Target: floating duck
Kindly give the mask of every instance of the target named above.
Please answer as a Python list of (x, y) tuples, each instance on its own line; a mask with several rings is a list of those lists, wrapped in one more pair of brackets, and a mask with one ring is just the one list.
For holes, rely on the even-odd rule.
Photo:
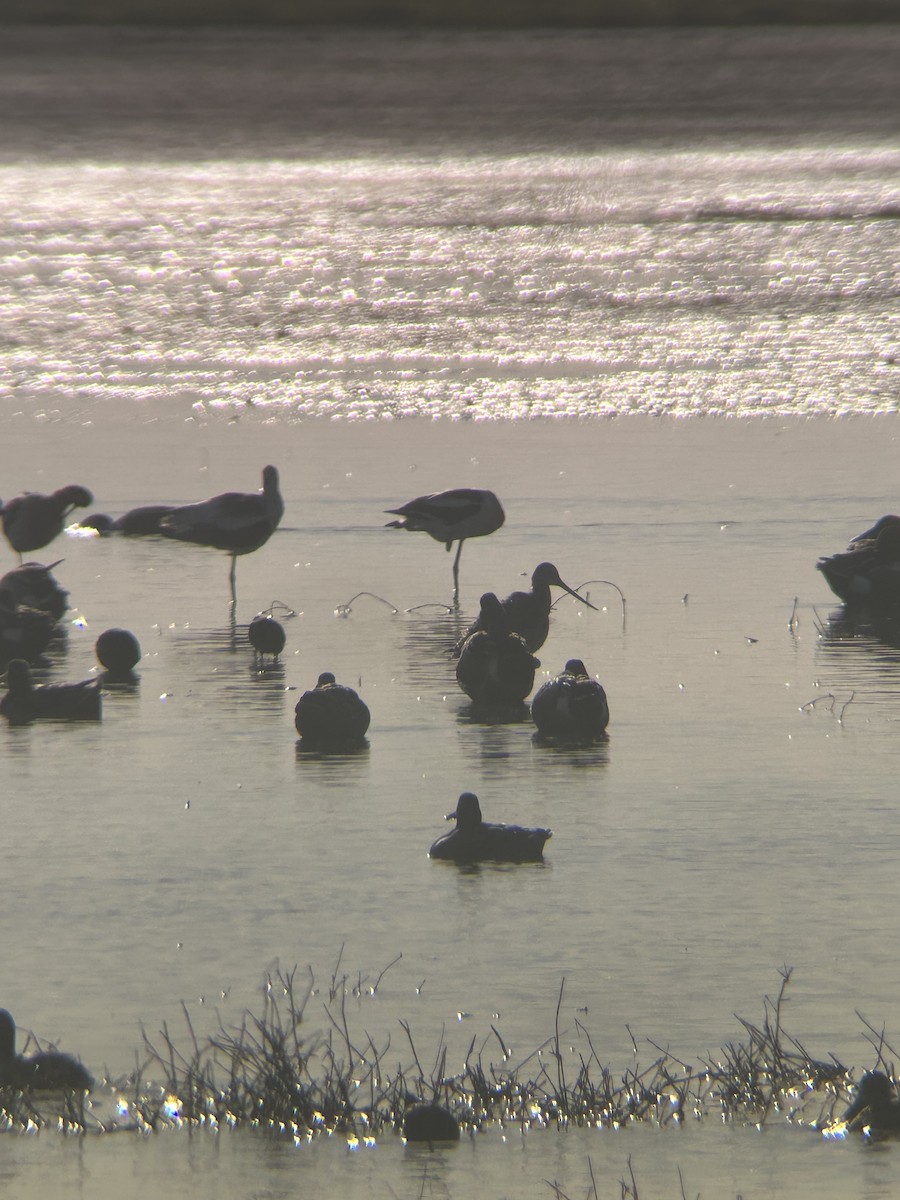
[(364, 702), (352, 688), (337, 683), (332, 672), (320, 673), (315, 689), (303, 693), (295, 708), (295, 727), (305, 745), (324, 748), (348, 748), (362, 743), (370, 723), (370, 711)]
[(844, 1114), (844, 1120), (848, 1122), (851, 1130), (858, 1130), (866, 1128), (876, 1133), (900, 1133), (900, 1102), (895, 1095), (893, 1085), (886, 1075), (878, 1071), (871, 1071), (863, 1075), (858, 1086), (855, 1098)]
[(461, 552), (464, 541), (470, 538), (489, 535), (501, 527), (505, 520), (504, 511), (496, 495), (489, 490), (460, 488), (420, 496), (396, 509), (385, 511), (405, 519), (388, 523), (386, 527), (425, 532), (437, 541), (444, 543), (447, 551), (451, 550), (453, 542), (457, 542), (457, 551), (453, 564), (454, 595), (458, 595), (458, 575)]
[(456, 669), (457, 681), (464, 692), (478, 705), (520, 704), (533, 689), (536, 670), (541, 662), (531, 654), (521, 636), (511, 631), (509, 617), (495, 593), (486, 593), (481, 598), (480, 629), (467, 638), (461, 650)]
[(0, 1087), (8, 1087), (20, 1090), (49, 1091), (90, 1091), (94, 1085), (93, 1078), (83, 1065), (71, 1055), (54, 1051), (46, 1051), (27, 1056), (15, 1054), (16, 1025), (11, 1015), (6, 1009), (0, 1009)]
[(236, 604), (236, 590), (235, 577), (237, 556), (253, 552), (266, 543), (280, 522), (284, 509), (279, 487), (278, 470), (273, 466), (266, 466), (262, 473), (263, 489), (256, 493), (225, 493), (199, 503), (176, 507), (159, 519), (159, 532), (167, 537), (202, 545), (227, 552), (231, 557), (230, 581), (232, 605)]
[(835, 594), (848, 605), (897, 606), (900, 602), (900, 516), (889, 514), (879, 519), (874, 526), (853, 538), (845, 551), (829, 556), (821, 557), (816, 564)]
[(540, 686), (532, 702), (532, 717), (541, 737), (563, 742), (580, 743), (596, 740), (604, 735), (609, 721), (609, 709), (606, 693), (601, 684), (589, 676), (583, 662), (577, 658), (566, 661), (562, 674)]
[(451, 1142), (460, 1140), (460, 1127), (458, 1121), (448, 1109), (436, 1103), (424, 1104), (416, 1104), (408, 1110), (404, 1119), (403, 1134), (407, 1142)]
[(248, 628), (248, 638), (256, 653), (261, 658), (268, 654), (276, 660), (286, 644), (286, 636), (284, 626), (269, 614), (258, 614), (251, 622)]
[(95, 645), (95, 652), (100, 663), (106, 670), (108, 679), (128, 679), (133, 677), (133, 669), (141, 659), (141, 648), (138, 640), (133, 633), (124, 629), (112, 628), (101, 633)]
[[(501, 602), (512, 632), (519, 634), (523, 638), (528, 649), (533, 652), (542, 646), (549, 634), (549, 615), (552, 604), (551, 586), (559, 587), (595, 611), (596, 607), (562, 580), (557, 569), (552, 563), (544, 562), (536, 567), (531, 578), (532, 586), (529, 592), (514, 592)], [(461, 641), (457, 644), (456, 653), (460, 653), (466, 638), (483, 628), (481, 615), (469, 628)]]
[(523, 862), (542, 861), (544, 843), (552, 836), (552, 830), (487, 823), (483, 821), (479, 802), (476, 794), (465, 792), (459, 798), (456, 810), (447, 816), (447, 820), (456, 819), (456, 829), (437, 840), (431, 847), (429, 854), (431, 858), (467, 863), (482, 861)]
[(19, 554), (20, 562), (23, 553), (39, 550), (55, 539), (62, 531), (65, 520), (75, 508), (89, 506), (93, 501), (93, 496), (87, 489), (79, 485), (69, 485), (49, 495), (27, 492), (8, 501), (0, 511), (3, 531), (10, 545)]
[(102, 715), (101, 684), (98, 678), (67, 684), (33, 685), (29, 663), (15, 658), (8, 664), (6, 673), (8, 690), (0, 701), (0, 713), (12, 724), (24, 724), (36, 719), (100, 720)]

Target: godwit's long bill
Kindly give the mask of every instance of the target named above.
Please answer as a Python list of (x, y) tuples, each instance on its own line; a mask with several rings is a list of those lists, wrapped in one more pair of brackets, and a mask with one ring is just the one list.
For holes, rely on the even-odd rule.
[(448, 553), (454, 541), (459, 544), (453, 564), (454, 596), (458, 596), (458, 571), (463, 542), (469, 538), (489, 535), (501, 527), (505, 519), (504, 511), (496, 495), (489, 490), (461, 488), (421, 496), (395, 509), (385, 511), (405, 519), (387, 523), (386, 527), (425, 532), (434, 539), (445, 544)]
[(202, 545), (227, 552), (231, 557), (230, 582), (232, 605), (236, 605), (236, 589), (235, 576), (237, 556), (253, 552), (266, 543), (280, 522), (284, 509), (283, 501), (279, 489), (278, 469), (270, 465), (264, 468), (262, 475), (263, 486), (261, 492), (253, 493), (228, 492), (199, 503), (177, 507), (159, 520), (159, 532), (167, 537)]
[[(596, 606), (562, 580), (557, 569), (552, 563), (544, 562), (536, 567), (531, 577), (532, 587), (529, 592), (514, 592), (501, 602), (512, 630), (523, 638), (528, 649), (533, 652), (542, 646), (549, 633), (549, 615), (552, 604), (551, 586), (559, 587), (596, 612)], [(484, 628), (483, 616), (481, 613), (458, 644), (455, 651), (458, 655), (467, 637)]]

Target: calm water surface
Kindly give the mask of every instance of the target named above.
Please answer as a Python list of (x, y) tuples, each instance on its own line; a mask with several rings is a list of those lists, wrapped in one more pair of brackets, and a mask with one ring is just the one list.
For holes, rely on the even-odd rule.
[[(95, 637), (110, 624), (131, 627), (144, 647), (139, 688), (107, 697), (102, 726), (0, 730), (5, 828), (0, 861), (11, 901), (2, 1001), (24, 1026), (79, 1052), (96, 1073), (123, 1077), (164, 1022), (181, 1030), (183, 1000), (201, 1033), (257, 1007), (266, 970), (310, 967), (320, 988), (346, 972), (350, 1019), (408, 1063), (403, 1018), (428, 1062), (444, 1042), (455, 1070), (473, 1039), (490, 1054), (493, 1024), (520, 1060), (550, 1036), (562, 980), (564, 1029), (575, 1045), (577, 1017), (614, 1071), (627, 1069), (658, 1056), (648, 1037), (690, 1062), (743, 1034), (734, 1013), (757, 1021), (785, 963), (796, 968), (786, 1022), (811, 1052), (864, 1068), (874, 1061), (856, 1010), (892, 1035), (900, 975), (889, 930), (873, 917), (897, 909), (898, 647), (867, 633), (847, 637), (814, 562), (897, 504), (897, 127), (885, 90), (900, 38), (893, 30), (566, 37), (320, 37), (14, 34), (0, 95), (10, 115), (0, 142), (0, 496), (84, 482), (105, 511), (256, 487), (265, 462), (280, 466), (287, 512), (267, 547), (238, 563), (237, 630), (230, 625), (225, 557), (183, 545), (67, 537), (43, 552), (72, 596), (68, 640), (43, 677), (74, 680), (92, 670)], [(685, 1130), (553, 1134), (491, 1130), (453, 1151), (422, 1156), (389, 1137), (365, 1152), (325, 1139), (298, 1150), (245, 1135), (4, 1139), (7, 1194), (111, 1196), (178, 1186), (202, 1195), (548, 1196), (553, 1178), (571, 1195), (587, 1192), (591, 1158), (602, 1196), (618, 1196), (630, 1154), (642, 1192), (693, 1195), (895, 1195), (898, 1157), (791, 1127), (724, 1129), (709, 1121)], [(561, 601), (540, 658), (548, 676), (577, 654), (609, 690), (610, 740), (595, 751), (560, 753), (534, 747), (529, 726), (475, 723), (446, 653), (483, 591), (511, 592), (545, 558), (602, 610)], [(425, 491), (462, 484), (496, 489), (508, 512), (502, 531), (463, 550), (460, 610), (450, 608), (450, 559), (436, 542), (383, 529), (384, 510)], [(476, 790), (490, 818), (553, 826), (544, 866), (463, 873), (425, 857), (461, 790)], [(374, 713), (367, 752), (338, 759), (297, 754), (292, 718), (297, 696), (326, 668), (359, 689)], [(240, 627), (276, 598), (294, 608), (281, 669), (257, 673)], [(325, 1020), (318, 994), (308, 1007), (311, 1032)]]

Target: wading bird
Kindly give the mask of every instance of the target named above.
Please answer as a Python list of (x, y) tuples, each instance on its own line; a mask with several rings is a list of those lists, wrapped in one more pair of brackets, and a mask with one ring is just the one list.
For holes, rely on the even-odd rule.
[(3, 531), (11, 547), (19, 554), (20, 562), (24, 553), (39, 550), (55, 539), (62, 531), (65, 520), (75, 508), (88, 506), (94, 501), (90, 491), (79, 485), (69, 485), (49, 495), (27, 492), (8, 501), (0, 511)]
[(295, 708), (295, 727), (305, 745), (314, 748), (337, 749), (358, 746), (362, 743), (370, 723), (370, 713), (366, 704), (352, 688), (337, 683), (332, 672), (321, 673), (315, 688), (302, 694)]
[(443, 544), (449, 553), (454, 541), (458, 543), (457, 552), (453, 563), (454, 597), (458, 596), (458, 575), (461, 552), (464, 541), (470, 538), (489, 535), (501, 527), (505, 519), (504, 511), (496, 495), (488, 490), (461, 488), (421, 496), (396, 509), (385, 511), (405, 519), (388, 523), (385, 527), (424, 532)]
[(176, 507), (159, 519), (159, 532), (167, 537), (206, 546), (226, 552), (231, 556), (230, 583), (232, 605), (236, 605), (236, 588), (235, 577), (237, 556), (253, 552), (266, 543), (280, 522), (284, 509), (277, 468), (270, 465), (263, 468), (263, 489), (256, 493), (228, 492), (199, 503)]
[(286, 644), (286, 636), (284, 626), (268, 613), (262, 613), (253, 618), (248, 628), (248, 638), (260, 661), (267, 655), (276, 660)]
[[(532, 586), (530, 592), (514, 592), (500, 602), (508, 619), (511, 630), (523, 638), (528, 649), (533, 652), (542, 646), (549, 633), (549, 615), (552, 604), (550, 588), (556, 585), (595, 611), (595, 606), (562, 580), (556, 567), (547, 561), (536, 566), (531, 578)], [(480, 615), (469, 628), (461, 641), (456, 645), (455, 652), (459, 654), (466, 639), (484, 627)]]
[(447, 820), (456, 819), (456, 829), (437, 840), (431, 847), (429, 854), (431, 858), (467, 863), (480, 861), (533, 862), (542, 860), (544, 843), (552, 836), (552, 830), (487, 823), (483, 821), (479, 801), (475, 794), (466, 792), (460, 795), (455, 812), (447, 815)]
[(603, 737), (609, 721), (609, 708), (605, 690), (599, 682), (591, 678), (581, 660), (569, 659), (562, 673), (539, 688), (532, 703), (532, 717), (541, 737), (562, 742), (578, 743), (587, 742)]
[(44, 1051), (31, 1055), (20, 1055), (15, 1052), (16, 1025), (11, 1015), (6, 1009), (0, 1009), (0, 1086), (23, 1090), (46, 1091), (90, 1091), (94, 1084), (93, 1078), (83, 1065), (71, 1055), (55, 1051)]

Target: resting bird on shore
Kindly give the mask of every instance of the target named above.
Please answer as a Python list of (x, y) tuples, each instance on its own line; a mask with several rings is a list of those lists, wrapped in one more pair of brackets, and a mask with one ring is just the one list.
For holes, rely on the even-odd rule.
[(75, 508), (90, 505), (93, 501), (93, 495), (87, 489), (79, 485), (69, 485), (49, 495), (27, 492), (8, 501), (0, 511), (3, 531), (10, 545), (18, 553), (21, 562), (23, 553), (39, 550), (55, 539), (62, 531), (65, 520)]
[(844, 1120), (848, 1122), (851, 1130), (859, 1130), (867, 1128), (875, 1133), (900, 1133), (900, 1101), (896, 1098), (892, 1084), (886, 1075), (877, 1070), (863, 1074), (857, 1089), (856, 1097), (844, 1114)]
[(448, 553), (454, 541), (459, 543), (453, 565), (454, 596), (458, 596), (458, 571), (463, 542), (469, 538), (489, 535), (501, 527), (505, 519), (504, 511), (496, 495), (489, 490), (460, 488), (421, 496), (395, 509), (385, 511), (405, 519), (388, 523), (386, 527), (425, 532), (434, 539), (444, 543)]
[(535, 672), (541, 663), (528, 650), (522, 637), (511, 630), (508, 616), (494, 593), (486, 593), (481, 598), (480, 628), (464, 641), (456, 669), (456, 676), (461, 689), (478, 705), (520, 704), (533, 689)]
[(847, 605), (893, 606), (900, 605), (900, 516), (890, 514), (883, 517), (871, 528), (853, 538), (845, 551), (818, 559), (816, 565), (825, 577), (831, 589)]
[[(549, 617), (552, 601), (550, 590), (552, 586), (559, 587), (595, 611), (595, 606), (562, 580), (556, 567), (547, 561), (536, 566), (531, 578), (532, 586), (529, 592), (514, 592), (500, 602), (513, 632), (519, 634), (524, 640), (528, 650), (534, 652), (542, 646), (549, 634)], [(455, 648), (455, 654), (459, 654), (467, 638), (484, 628), (481, 614), (469, 628)]]
[(231, 557), (230, 581), (232, 605), (236, 604), (236, 556), (253, 552), (266, 543), (280, 522), (284, 509), (277, 468), (270, 465), (263, 469), (263, 489), (256, 493), (225, 493), (202, 502), (174, 508), (159, 520), (159, 532), (167, 537), (202, 545), (227, 552)]
[(99, 677), (69, 684), (34, 685), (28, 663), (15, 658), (8, 665), (6, 673), (8, 690), (0, 701), (0, 714), (6, 717), (10, 724), (25, 724), (37, 719), (58, 719), (79, 721), (100, 720), (102, 716), (101, 685)]
[(431, 847), (429, 854), (431, 858), (454, 861), (458, 863), (470, 863), (479, 861), (534, 862), (543, 860), (543, 845), (552, 835), (552, 830), (540, 828), (528, 828), (483, 822), (478, 796), (467, 792), (459, 797), (456, 810), (447, 816), (447, 820), (456, 819), (456, 829), (437, 840)]
[(305, 745), (314, 748), (335, 749), (348, 748), (362, 744), (370, 722), (370, 713), (366, 704), (352, 688), (336, 683), (333, 673), (326, 672), (319, 675), (316, 687), (302, 694), (295, 708), (295, 727)]
[(84, 1066), (71, 1055), (55, 1051), (44, 1051), (31, 1055), (17, 1055), (15, 1051), (16, 1025), (11, 1015), (6, 1009), (0, 1009), (0, 1086), (23, 1090), (64, 1092), (69, 1091), (88, 1091), (93, 1088), (94, 1080)]
[(605, 690), (599, 682), (591, 678), (581, 660), (571, 659), (566, 662), (563, 673), (539, 687), (532, 703), (532, 717), (541, 737), (569, 743), (583, 743), (603, 737), (609, 721), (609, 709)]

